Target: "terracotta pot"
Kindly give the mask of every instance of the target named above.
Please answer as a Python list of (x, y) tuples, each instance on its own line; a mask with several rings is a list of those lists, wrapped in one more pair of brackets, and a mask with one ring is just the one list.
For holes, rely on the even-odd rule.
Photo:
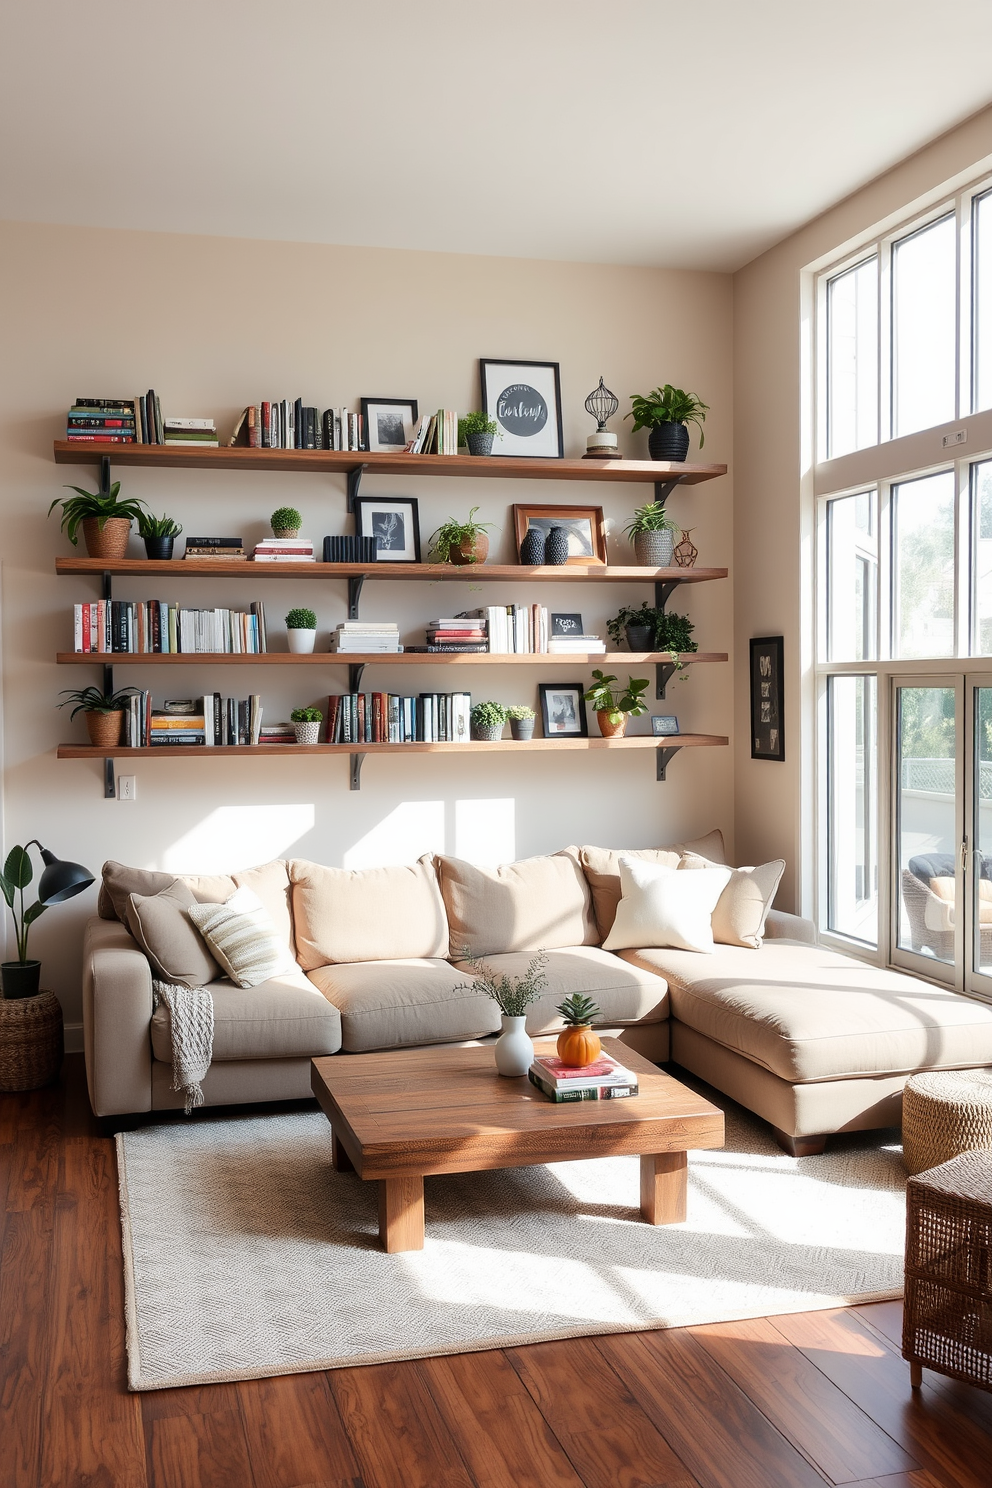
[(611, 722), (609, 710), (601, 710), (596, 713), (601, 735), (606, 738), (620, 738), (624, 736), (627, 722), (628, 714), (622, 714), (618, 723)]
[(559, 1035), (557, 1041), (557, 1054), (564, 1064), (577, 1068), (582, 1068), (595, 1062), (601, 1052), (601, 1042), (599, 1036), (591, 1030), (590, 1024), (567, 1026)]
[(111, 517), (107, 519), (101, 531), (98, 518), (87, 518), (81, 524), (86, 548), (88, 556), (96, 558), (118, 559), (126, 556), (131, 528), (131, 519)]
[(456, 547), (452, 547), (449, 553), (449, 563), (456, 566), (464, 566), (474, 564), (480, 564), (485, 562), (489, 551), (489, 537), (484, 533), (479, 533), (474, 540), (465, 540)]
[(117, 747), (120, 743), (124, 716), (123, 711), (101, 712), (90, 711), (84, 714), (87, 730), (91, 744), (98, 747)]

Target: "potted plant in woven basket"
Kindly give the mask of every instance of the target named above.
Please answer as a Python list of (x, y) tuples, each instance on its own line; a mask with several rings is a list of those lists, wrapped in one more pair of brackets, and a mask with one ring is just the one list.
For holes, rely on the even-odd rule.
[(650, 502), (636, 509), (633, 517), (624, 530), (632, 538), (636, 565), (655, 567), (669, 567), (672, 561), (674, 545), (674, 533), (680, 530), (677, 525), (667, 517), (664, 505), (658, 502)]
[(500, 740), (508, 715), (508, 711), (505, 705), (492, 701), (484, 701), (472, 706), (470, 715), (471, 735), (474, 740), (493, 742)]
[(55, 498), (49, 508), (49, 516), (58, 504), (63, 508), (60, 526), (74, 546), (78, 545), (78, 533), (81, 526), (88, 556), (113, 560), (126, 556), (132, 522), (140, 519), (143, 502), (137, 498), (119, 499), (120, 484), (119, 480), (111, 485), (109, 492), (91, 492), (77, 486), (66, 486), (78, 494), (67, 499)]
[(298, 510), (287, 507), (281, 507), (272, 514), (270, 519), (273, 535), (276, 539), (293, 539), (298, 537), (302, 524), (302, 516)]
[(98, 747), (111, 748), (120, 744), (125, 710), (136, 689), (130, 686), (113, 693), (106, 693), (94, 685), (80, 690), (62, 690), (67, 694), (64, 701), (56, 706), (63, 707), (73, 703), (70, 719), (74, 719), (82, 711), (91, 744)]
[(295, 727), (296, 739), (297, 744), (310, 745), (318, 745), (320, 738), (320, 730), (323, 719), (323, 712), (318, 707), (302, 707), (293, 710), (289, 716)]
[(432, 535), (430, 555), (435, 561), (460, 566), (485, 563), (489, 550), (488, 529), (494, 524), (478, 522), (474, 518), (479, 509), (477, 505), (471, 509), (467, 521), (460, 523), (450, 518)]
[(526, 1010), (539, 996), (546, 983), (547, 952), (542, 949), (530, 961), (524, 974), (518, 978), (498, 973), (483, 960), (464, 951), (459, 958), (467, 964), (474, 981), (456, 989), (483, 993), (498, 1004), (501, 1014), (501, 1035), (493, 1048), (498, 1074), (508, 1077), (526, 1076), (534, 1058), (533, 1044), (526, 1030)]
[(616, 676), (597, 669), (593, 671), (594, 684), (584, 695), (585, 700), (592, 703), (597, 716), (602, 736), (606, 738), (620, 738), (624, 736), (628, 718), (646, 713), (647, 707), (643, 700), (643, 694), (649, 684), (647, 679), (634, 679), (629, 677), (625, 687), (613, 687), (618, 681)]
[(632, 410), (625, 417), (634, 418), (634, 433), (645, 427), (651, 430), (648, 442), (649, 454), (652, 459), (680, 463), (686, 460), (689, 444), (689, 422), (695, 424), (700, 435), (700, 450), (704, 443), (702, 424), (709, 409), (697, 396), (666, 384), (645, 395), (632, 395)]
[(316, 613), (310, 608), (294, 607), (287, 614), (285, 618), (289, 651), (296, 654), (305, 654), (314, 652), (317, 621)]

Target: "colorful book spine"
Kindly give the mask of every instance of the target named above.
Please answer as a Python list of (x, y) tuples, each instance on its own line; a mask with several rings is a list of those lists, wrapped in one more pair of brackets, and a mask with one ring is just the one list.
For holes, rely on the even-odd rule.
[(549, 1099), (556, 1103), (572, 1103), (582, 1101), (620, 1099), (638, 1095), (638, 1085), (605, 1084), (589, 1086), (583, 1085), (577, 1088), (573, 1084), (566, 1087), (557, 1087), (540, 1078), (532, 1068), (528, 1073), (528, 1080)]

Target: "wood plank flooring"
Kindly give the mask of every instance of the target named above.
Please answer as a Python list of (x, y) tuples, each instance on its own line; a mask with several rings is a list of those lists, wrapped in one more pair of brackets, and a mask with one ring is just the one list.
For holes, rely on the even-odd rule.
[(608, 1336), (371, 1367), (135, 1395), (125, 1389), (120, 1238), (113, 1145), (89, 1115), (81, 1057), (72, 1056), (59, 1086), (32, 1094), (0, 1096), (0, 1488), (825, 1488), (987, 1488), (992, 1481), (992, 1396), (925, 1372), (923, 1391), (913, 1395), (899, 1350), (900, 1308), (895, 1303), (658, 1332)]

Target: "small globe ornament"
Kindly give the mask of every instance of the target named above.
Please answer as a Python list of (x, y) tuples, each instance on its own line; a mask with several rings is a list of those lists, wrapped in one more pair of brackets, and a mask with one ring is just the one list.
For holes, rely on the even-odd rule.
[(684, 568), (691, 568), (695, 563), (698, 556), (698, 550), (691, 540), (690, 535), (692, 529), (682, 529), (680, 542), (675, 546), (673, 555), (677, 566)]
[(617, 445), (617, 436), (606, 429), (606, 422), (618, 411), (619, 401), (614, 393), (605, 387), (602, 375), (597, 388), (585, 399), (584, 407), (591, 417), (597, 419), (597, 431), (587, 438), (587, 451), (584, 458), (597, 459), (617, 459), (621, 458)]

